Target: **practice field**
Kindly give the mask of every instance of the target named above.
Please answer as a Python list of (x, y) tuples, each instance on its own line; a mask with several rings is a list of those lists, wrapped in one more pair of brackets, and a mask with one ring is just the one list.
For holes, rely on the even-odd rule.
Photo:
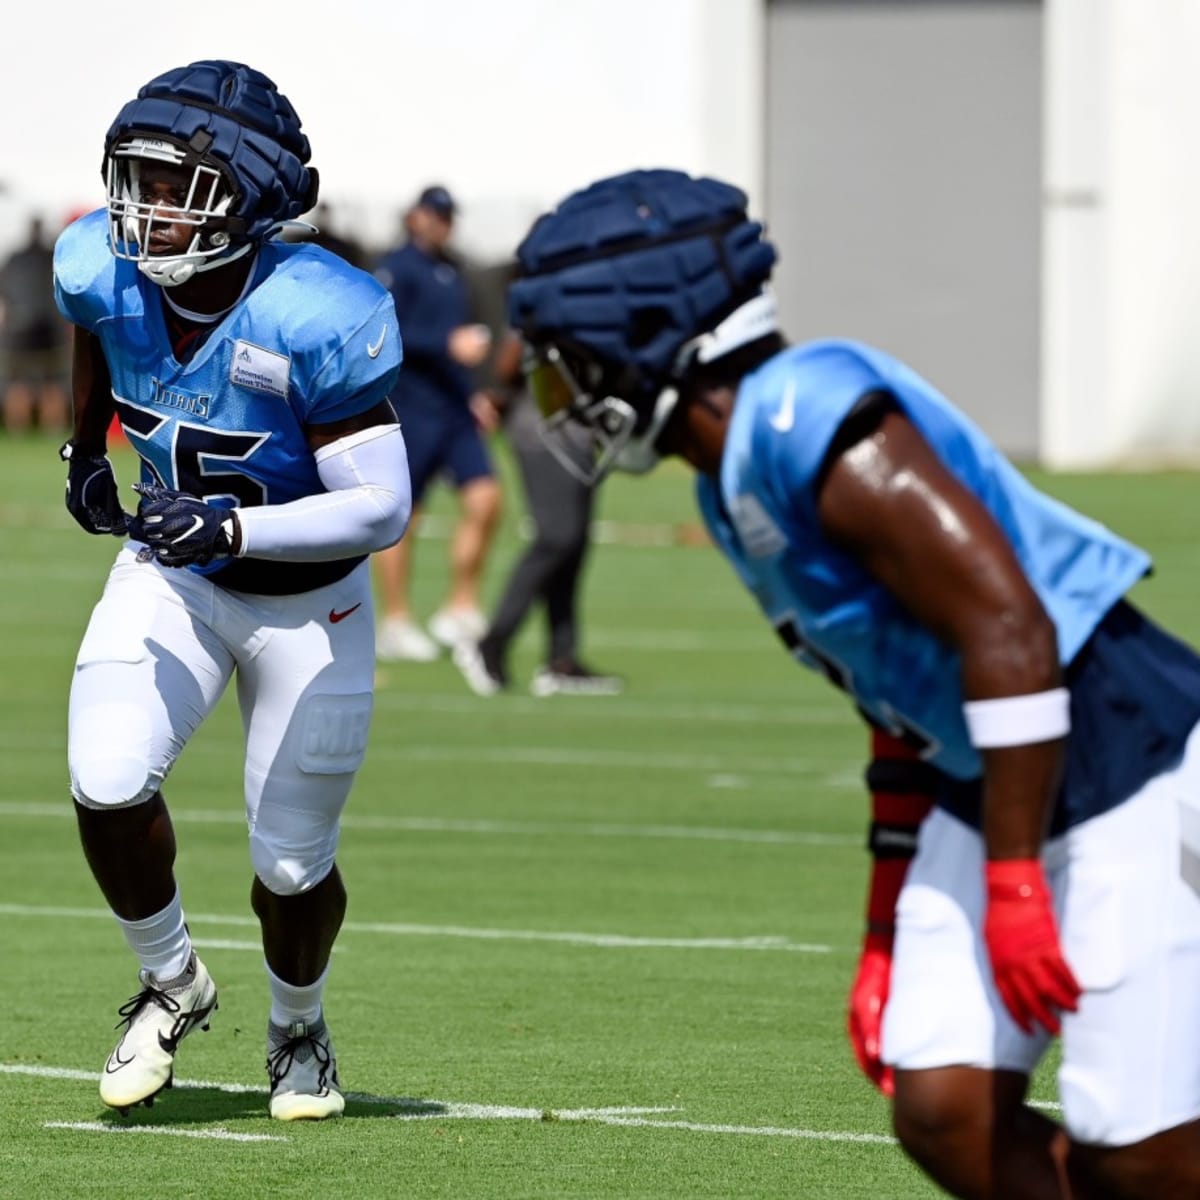
[[(61, 507), (62, 472), (50, 440), (0, 441), (0, 534), (3, 544), (0, 824), (4, 981), (0, 994), (0, 1197), (697, 1197), (916, 1198), (936, 1195), (892, 1142), (886, 1105), (857, 1074), (843, 1031), (843, 1005), (856, 957), (865, 876), (864, 732), (845, 701), (786, 657), (715, 550), (696, 544), (689, 474), (673, 464), (647, 480), (615, 479), (607, 486), (586, 597), (585, 649), (588, 659), (629, 679), (622, 698), (538, 700), (521, 691), (486, 701), (470, 695), (449, 662), (382, 668), (370, 753), (347, 813), (340, 859), (351, 900), (326, 999), (348, 1101), (346, 1120), (310, 1125), (273, 1124), (265, 1117), (265, 978), (248, 896), (250, 878), (240, 803), (240, 726), (232, 695), (200, 733), (165, 790), (179, 831), (178, 873), (193, 934), (221, 992), (211, 1032), (193, 1034), (180, 1049), (176, 1088), (123, 1120), (100, 1104), (95, 1080), (113, 1041), (117, 1007), (137, 989), (134, 965), (81, 859), (65, 779), (65, 706), (74, 652), (116, 543), (83, 535)], [(1200, 640), (1200, 484), (1187, 475), (1051, 478), (1045, 486), (1153, 550), (1159, 570), (1136, 599), (1183, 635)], [(446, 496), (437, 496), (418, 554), (418, 599), (428, 616), (444, 580)], [(490, 578), (493, 596), (515, 552), (521, 500), (515, 486)], [(522, 683), (536, 666), (542, 627), (535, 617), (513, 662)], [(1039, 1100), (1055, 1100), (1049, 1072), (1035, 1084)], [(123, 484), (133, 481), (128, 453), (117, 455)]]

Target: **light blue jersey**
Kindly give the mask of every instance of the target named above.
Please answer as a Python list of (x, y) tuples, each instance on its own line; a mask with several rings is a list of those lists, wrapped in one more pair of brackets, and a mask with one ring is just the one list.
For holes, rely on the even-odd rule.
[(773, 625), (800, 659), (831, 676), (878, 725), (920, 743), (925, 759), (959, 781), (978, 778), (983, 768), (965, 727), (958, 655), (912, 618), (882, 586), (822, 534), (817, 516), (817, 481), (832, 440), (854, 405), (868, 392), (890, 393), (954, 476), (981, 501), (1007, 535), (1019, 561), (1057, 629), (1060, 661), (1070, 664), (1105, 616), (1151, 565), (1146, 553), (1032, 487), (970, 421), (911, 370), (885, 353), (851, 341), (820, 341), (783, 350), (741, 383), (717, 482), (702, 475), (698, 481), (698, 501), (711, 533)]
[[(99, 337), (108, 364), (119, 419), (142, 464), (142, 481), (160, 483), (217, 504), (249, 506), (284, 503), (324, 491), (304, 429), (360, 415), (387, 398), (399, 371), (402, 348), (392, 296), (373, 278), (320, 247), (268, 241), (260, 246), (246, 294), (184, 364), (176, 359), (164, 315), (161, 289), (143, 276), (134, 263), (116, 259), (109, 250), (107, 214), (101, 209), (74, 222), (60, 235), (55, 250), (55, 295), (62, 316)], [(247, 590), (298, 591), (329, 581), (329, 565), (236, 562), (202, 569), (223, 585)]]

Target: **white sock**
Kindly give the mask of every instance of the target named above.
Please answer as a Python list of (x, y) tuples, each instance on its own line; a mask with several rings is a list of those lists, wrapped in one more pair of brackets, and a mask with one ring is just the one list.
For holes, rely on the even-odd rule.
[(295, 1022), (301, 1021), (310, 1026), (315, 1025), (321, 1016), (323, 991), (329, 971), (328, 965), (316, 981), (307, 985), (295, 985), (285, 982), (275, 975), (268, 964), (264, 963), (268, 979), (271, 1000), (270, 1023), (285, 1029)]
[(185, 924), (180, 895), (177, 889), (171, 903), (159, 913), (144, 919), (133, 921), (116, 918), (129, 945), (137, 957), (141, 967), (160, 983), (170, 981), (183, 973), (189, 962), (192, 951), (192, 944)]

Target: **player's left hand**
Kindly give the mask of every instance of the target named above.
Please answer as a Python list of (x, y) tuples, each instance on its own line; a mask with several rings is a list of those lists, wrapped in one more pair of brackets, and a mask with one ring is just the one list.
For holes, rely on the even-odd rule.
[(984, 936), (996, 986), (1009, 1013), (1024, 1032), (1032, 1032), (1035, 1021), (1052, 1034), (1060, 1031), (1059, 1010), (1076, 1011), (1082, 989), (1064, 958), (1052, 907), (1051, 896), (1040, 861), (1036, 859), (990, 860), (986, 865), (987, 909), (984, 926)]
[(233, 555), (237, 517), (233, 510), (212, 505), (186, 493), (151, 484), (134, 484), (141, 498), (137, 512), (129, 524), (128, 533), (131, 538), (145, 543), (160, 564), (173, 567), (206, 564)]
[(116, 480), (111, 463), (105, 455), (82, 455), (75, 451), (70, 442), (59, 452), (67, 459), (68, 471), (65, 500), (67, 509), (83, 529), (94, 535), (125, 535), (130, 518), (121, 506)]
[(894, 1095), (894, 1071), (881, 1060), (881, 1032), (883, 1013), (890, 987), (893, 942), (892, 935), (869, 932), (865, 939), (849, 999), (848, 1015), (848, 1032), (857, 1063), (865, 1075), (886, 1097)]

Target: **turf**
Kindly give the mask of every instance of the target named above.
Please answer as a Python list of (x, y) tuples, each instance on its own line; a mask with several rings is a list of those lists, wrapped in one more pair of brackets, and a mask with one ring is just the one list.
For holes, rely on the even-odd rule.
[[(100, 1104), (94, 1079), (110, 1046), (117, 1007), (136, 987), (133, 966), (81, 859), (65, 784), (65, 703), (75, 650), (115, 545), (78, 532), (61, 506), (62, 474), (49, 439), (0, 440), (0, 527), (7, 584), (0, 596), (5, 685), (0, 694), (0, 824), (6, 985), (0, 991), (0, 1196), (329, 1197), (925, 1197), (937, 1195), (889, 1140), (887, 1105), (857, 1075), (841, 1029), (865, 882), (862, 730), (844, 702), (784, 655), (719, 556), (697, 537), (688, 474), (672, 464), (647, 480), (614, 479), (601, 495), (597, 544), (586, 584), (585, 656), (629, 680), (625, 696), (601, 699), (470, 696), (449, 663), (382, 668), (371, 749), (350, 804), (340, 858), (352, 900), (326, 1000), (346, 1086), (353, 1092), (344, 1121), (291, 1127), (265, 1119), (265, 984), (247, 899), (250, 877), (240, 810), (240, 725), (231, 696), (196, 737), (166, 790), (180, 836), (178, 872), (192, 929), (221, 992), (211, 1033), (191, 1036), (179, 1054), (179, 1087), (122, 1121)], [(1043, 478), (1039, 483), (1153, 550), (1160, 569), (1135, 598), (1186, 637), (1199, 638), (1195, 478), (1183, 475)], [(417, 555), (417, 604), (427, 615), (441, 598), (446, 546), (436, 535), (453, 508), (437, 495)], [(510, 479), (508, 511), (488, 583), (493, 596), (519, 547), (520, 492)], [(535, 618), (516, 649), (516, 677), (525, 681), (539, 661), (543, 633)], [(1054, 1099), (1049, 1070), (1037, 1079), (1038, 1096)], [(118, 471), (131, 480), (131, 458), (118, 454)]]

